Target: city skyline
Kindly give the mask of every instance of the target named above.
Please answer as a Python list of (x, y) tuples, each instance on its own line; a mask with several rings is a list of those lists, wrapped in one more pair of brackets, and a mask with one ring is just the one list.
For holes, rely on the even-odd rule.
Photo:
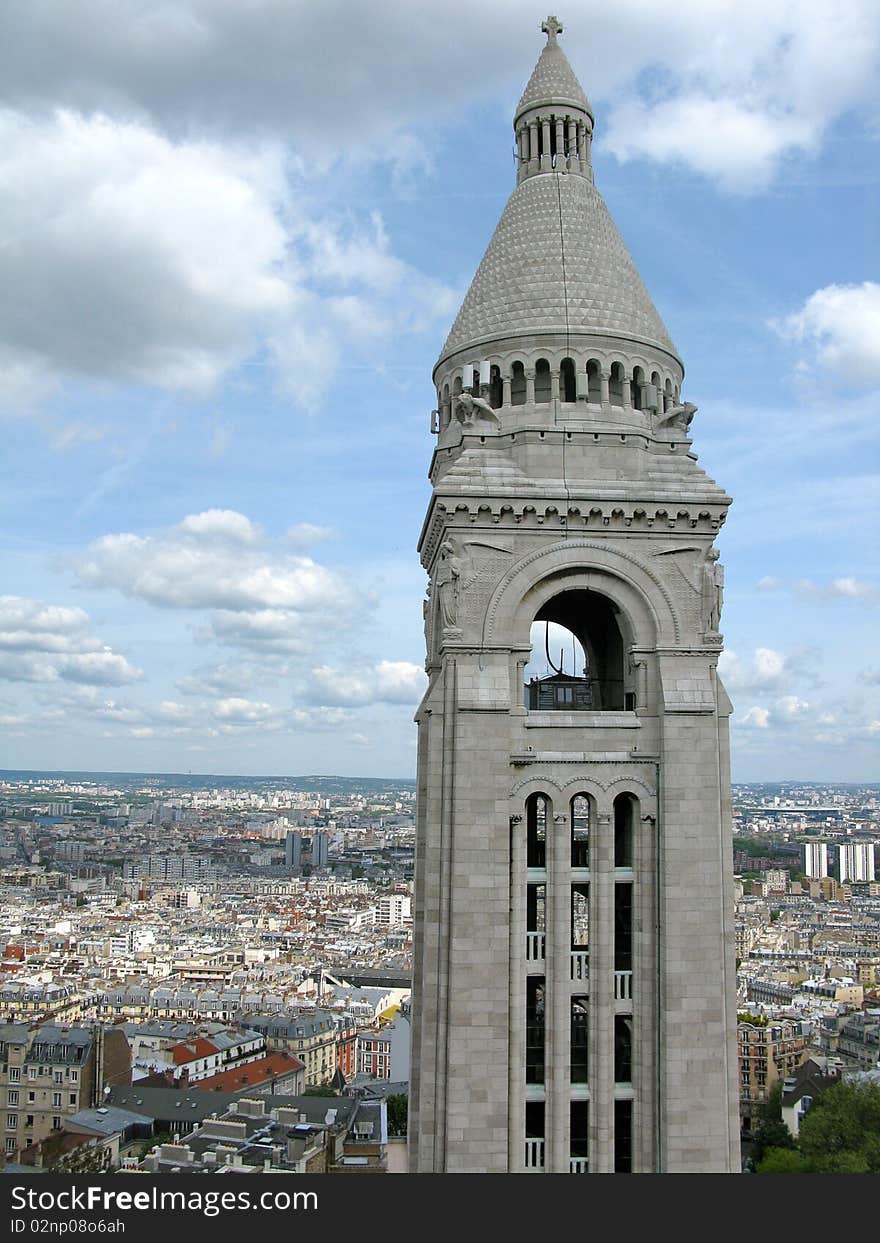
[[(524, 4), (452, 8), (375, 5), (368, 15), (325, 8), (320, 29), (302, 13), (185, 0), (90, 30), (76, 3), (16, 15), (4, 56), (5, 234), (15, 239), (0, 268), (17, 293), (0, 324), (6, 457), (0, 622), (0, 724), (4, 765), (42, 771), (414, 774), (414, 712), (424, 685), (421, 601), (426, 583), (414, 547), (429, 488), (431, 369), (514, 178), (509, 122), (543, 14)], [(878, 479), (870, 454), (880, 358), (880, 293), (866, 259), (876, 235), (877, 184), (869, 175), (880, 18), (869, 5), (763, 8), (631, 3), (605, 14), (558, 13), (597, 116), (596, 179), (688, 368), (683, 396), (699, 405), (694, 430), (701, 465), (736, 497), (718, 542), (726, 571), (722, 676), (732, 698), (733, 781), (867, 781), (875, 772), (880, 726), (880, 673), (870, 647), (878, 592), (870, 519)], [(332, 27), (337, 64), (331, 88), (316, 73), (315, 43)]]

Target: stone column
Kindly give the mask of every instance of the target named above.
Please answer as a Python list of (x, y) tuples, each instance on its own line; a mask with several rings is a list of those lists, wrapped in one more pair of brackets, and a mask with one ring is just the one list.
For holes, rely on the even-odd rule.
[(550, 373), (551, 379), (551, 403), (558, 402), (560, 397), (560, 370), (557, 368), (553, 368)]
[(528, 170), (530, 173), (537, 170), (538, 164), (538, 148), (537, 125), (537, 121), (531, 121), (528, 126), (529, 136), (529, 159)]
[(547, 1111), (547, 1148), (546, 1169), (547, 1173), (569, 1173), (570, 1029), (570, 887), (571, 883), (569, 822), (567, 814), (556, 814), (548, 831), (548, 898), (546, 979), (547, 983), (547, 1082), (546, 1089)]
[(526, 971), (524, 947), (526, 935), (526, 848), (525, 824), (521, 815), (510, 816), (510, 918), (509, 1015), (508, 1106), (508, 1168), (511, 1173), (522, 1172), (524, 1167), (525, 1131), (525, 1035), (526, 1013), (525, 999)]
[(502, 376), (502, 405), (508, 408), (511, 404), (511, 377), (509, 371)]
[(526, 383), (526, 405), (534, 405), (535, 399), (535, 370), (527, 368), (524, 371)]
[(586, 170), (586, 160), (585, 137), (586, 128), (584, 122), (578, 122), (577, 127), (577, 156), (579, 165), (582, 172)]
[(658, 1172), (655, 1086), (657, 1065), (657, 961), (656, 816), (641, 803), (638, 810), (639, 821), (634, 826), (634, 925), (632, 1082), (634, 1091), (633, 1146), (633, 1172)]
[(600, 367), (600, 402), (603, 407), (607, 407), (610, 403), (609, 380), (609, 372), (605, 367)]
[(569, 117), (568, 122), (568, 166), (571, 171), (578, 167), (577, 152), (577, 125), (575, 120)]
[(559, 170), (564, 167), (564, 122), (562, 118), (557, 118), (555, 123), (556, 141), (556, 166)]
[(612, 816), (606, 812), (597, 816), (597, 830), (590, 848), (590, 1015), (590, 1170), (594, 1173), (611, 1173), (614, 1168), (613, 1122), (614, 1118), (614, 1078), (613, 1055), (614, 1023), (614, 835)]
[(541, 171), (549, 171), (551, 167), (550, 142), (550, 123), (548, 118), (541, 121), (542, 129), (542, 154), (540, 160), (540, 167)]
[(632, 398), (631, 377), (627, 375), (626, 371), (624, 370), (621, 382), (622, 396), (622, 404), (623, 408), (628, 410), (632, 409)]

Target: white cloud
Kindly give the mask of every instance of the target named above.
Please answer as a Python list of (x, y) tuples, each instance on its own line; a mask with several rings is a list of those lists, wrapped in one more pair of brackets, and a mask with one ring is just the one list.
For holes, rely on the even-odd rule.
[(765, 708), (753, 706), (746, 712), (741, 721), (741, 724), (746, 727), (751, 727), (759, 729), (768, 729), (770, 712)]
[(221, 541), (247, 545), (253, 545), (261, 541), (260, 529), (244, 515), (235, 511), (212, 509), (201, 513), (187, 516), (179, 525), (179, 530), (185, 535), (190, 535), (200, 538), (215, 538)]
[(880, 383), (880, 284), (868, 280), (859, 285), (829, 285), (814, 292), (805, 302), (800, 310), (778, 320), (771, 321), (771, 325), (781, 336), (802, 346), (806, 353), (801, 366), (813, 372), (815, 358), (839, 387), (868, 386), (876, 389)]
[(303, 548), (312, 546), (317, 543), (326, 542), (335, 536), (334, 528), (305, 522), (300, 522), (290, 527), (286, 533), (286, 541), (295, 548)]
[(0, 601), (0, 677), (11, 681), (50, 682), (64, 681), (92, 685), (120, 685), (136, 681), (144, 675), (129, 661), (91, 634), (89, 615), (80, 608), (45, 605), (25, 597), (1, 596)]
[(357, 706), (378, 702), (415, 705), (424, 691), (426, 680), (424, 672), (419, 666), (406, 662), (383, 661), (374, 666), (364, 666), (343, 670), (328, 666), (315, 667), (311, 672), (310, 698), (322, 704), (335, 704)]
[(90, 587), (112, 588), (163, 608), (216, 609), (234, 613), (261, 610), (281, 627), (290, 613), (303, 614), (341, 610), (357, 606), (361, 600), (344, 577), (304, 556), (273, 552), (260, 546), (256, 528), (243, 514), (215, 510), (185, 518), (178, 526), (159, 536), (140, 536), (130, 533), (102, 536), (71, 563), (81, 582)]
[(0, 112), (0, 179), (4, 186), (0, 218), (5, 236), (15, 242), (0, 249), (0, 281), (19, 292), (0, 306), (0, 338), (9, 364), (37, 375), (57, 373), (151, 384), (203, 394), (227, 368), (250, 352), (252, 325), (286, 312), (292, 299), (282, 271), (286, 240), (276, 212), (284, 187), (278, 151), (243, 152), (205, 142), (175, 143), (141, 124), (99, 115), (87, 117), (64, 111), (35, 119), (7, 110)]
[(0, 283), (18, 293), (0, 304), (0, 377), (5, 409), (27, 410), (59, 384), (73, 379), (149, 385), (205, 397), (228, 370), (261, 352), (273, 362), (279, 388), (306, 407), (325, 384), (343, 353), (367, 344), (374, 353), (394, 336), (444, 322), (455, 308), (450, 291), (395, 256), (379, 216), (333, 218), (318, 194), (292, 181), (291, 165), (279, 141), (231, 143), (215, 139), (171, 139), (142, 119), (62, 110), (30, 116), (7, 108), (0, 111), (0, 227), (9, 242), (0, 249)]
[(782, 156), (795, 150), (807, 151), (817, 144), (820, 130), (803, 118), (773, 115), (763, 103), (755, 106), (736, 98), (715, 98), (702, 94), (686, 94), (654, 105), (634, 99), (612, 111), (606, 142), (620, 161), (647, 158), (670, 164), (686, 165), (730, 191), (760, 189), (770, 181)]
[(731, 691), (779, 690), (786, 689), (795, 671), (790, 659), (773, 649), (761, 647), (756, 649), (750, 658), (742, 659), (733, 650), (724, 651), (719, 658), (718, 669), (726, 687)]

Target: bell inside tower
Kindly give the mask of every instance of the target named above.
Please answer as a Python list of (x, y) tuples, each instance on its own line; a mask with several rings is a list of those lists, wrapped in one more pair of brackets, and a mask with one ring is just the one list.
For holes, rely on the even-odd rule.
[(635, 709), (635, 695), (625, 683), (624, 662), (624, 643), (619, 612), (607, 597), (588, 589), (563, 591), (544, 604), (537, 614), (531, 628), (532, 658), (526, 669), (525, 706), (534, 711), (617, 711)]

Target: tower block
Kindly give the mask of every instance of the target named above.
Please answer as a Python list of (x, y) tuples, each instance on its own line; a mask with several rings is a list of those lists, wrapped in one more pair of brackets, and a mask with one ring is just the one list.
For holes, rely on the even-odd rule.
[(416, 715), (419, 726), (413, 1052), (410, 1105), (410, 1169), (415, 1172), (731, 1172), (739, 1170), (728, 715), (731, 707), (717, 674), (723, 577), (713, 543), (731, 500), (698, 465), (689, 433), (695, 407), (681, 398), (684, 366), (592, 179), (593, 110), (558, 42), (559, 21), (546, 19), (547, 41), (514, 115), (518, 179), (435, 367), (437, 441), (429, 472), (434, 488), (418, 547), (431, 581), (425, 607), (428, 689)]

